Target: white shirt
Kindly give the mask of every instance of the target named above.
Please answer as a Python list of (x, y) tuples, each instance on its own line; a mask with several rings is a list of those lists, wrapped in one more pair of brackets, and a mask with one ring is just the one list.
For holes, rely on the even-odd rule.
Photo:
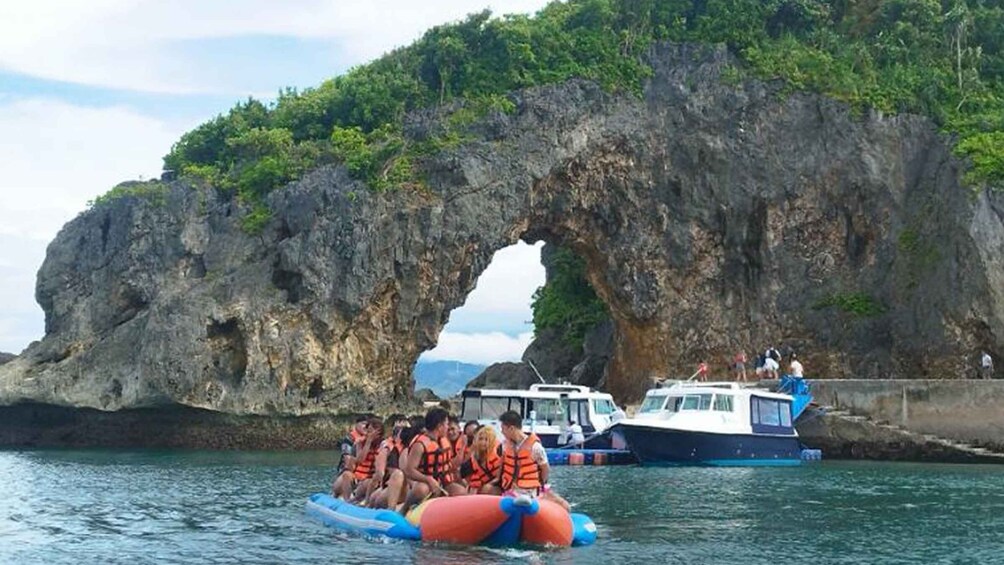
[(569, 431), (571, 435), (571, 441), (573, 444), (580, 443), (585, 441), (584, 434), (582, 428), (579, 424), (575, 423), (569, 427)]
[(981, 360), (983, 368), (990, 368), (993, 366), (993, 362), (991, 357), (988, 353), (984, 353)]
[(793, 376), (799, 377), (803, 377), (803, 372), (804, 370), (802, 365), (797, 359), (791, 361), (790, 368)]

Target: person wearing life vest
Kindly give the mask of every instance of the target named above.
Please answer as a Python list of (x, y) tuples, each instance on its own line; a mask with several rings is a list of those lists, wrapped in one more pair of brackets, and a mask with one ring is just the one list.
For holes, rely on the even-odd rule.
[(426, 414), (423, 431), (415, 436), (409, 446), (409, 451), (404, 470), (405, 477), (413, 482), (405, 504), (402, 510), (406, 512), (415, 504), (429, 497), (466, 494), (466, 489), (452, 481), (450, 474), (450, 450), (446, 438), (448, 426), (448, 413), (443, 408), (433, 408)]
[(469, 458), (464, 463), (461, 468), (461, 476), (466, 480), (469, 493), (474, 494), (492, 494), (499, 495), (503, 492), (499, 486), (500, 478), (499, 474), (502, 464), (501, 449), (495, 429), (486, 426), (478, 429), (473, 440)]
[(414, 432), (409, 426), (409, 422), (402, 416), (393, 416), (386, 421), (388, 426), (392, 428), (391, 437), (381, 443), (375, 462), (375, 477), (380, 478), (371, 482), (370, 491), (367, 496), (368, 506), (372, 508), (387, 508), (396, 509), (399, 502), (403, 501), (407, 491), (407, 484), (401, 466), (407, 457), (407, 445), (414, 436)]
[[(344, 490), (343, 482), (351, 480), (351, 472), (355, 466), (355, 446), (358, 441), (365, 438), (369, 417), (364, 415), (356, 418), (353, 426), (349, 431), (348, 435), (340, 441), (340, 456), (336, 471), (335, 478), (332, 485), (332, 494), (337, 497), (339, 492)], [(347, 475), (346, 471), (350, 471)]]
[(447, 444), (450, 454), (450, 471), (452, 480), (456, 481), (460, 480), (459, 472), (462, 464), (467, 458), (468, 454), (468, 445), (466, 436), (461, 431), (459, 419), (450, 414), (447, 432)]
[(364, 438), (357, 441), (354, 448), (355, 456), (355, 464), (351, 470), (347, 470), (342, 474), (340, 488), (335, 492), (335, 496), (347, 501), (359, 499), (364, 496), (369, 485), (369, 481), (375, 474), (375, 461), (379, 446), (383, 438), (383, 422), (378, 418), (373, 417), (366, 423), (366, 434)]
[(535, 434), (526, 434), (522, 429), (522, 416), (518, 413), (511, 410), (502, 414), (499, 418), (504, 439), (502, 451), (502, 464), (499, 470), (500, 486), (504, 494), (515, 496), (526, 495), (550, 500), (562, 506), (566, 511), (570, 511), (570, 507), (566, 501), (551, 489), (548, 480), (550, 471), (546, 451)]

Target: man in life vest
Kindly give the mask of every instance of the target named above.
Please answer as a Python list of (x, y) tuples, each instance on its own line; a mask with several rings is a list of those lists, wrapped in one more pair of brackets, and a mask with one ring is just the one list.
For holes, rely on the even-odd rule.
[(350, 428), (348, 435), (340, 441), (340, 456), (336, 471), (335, 478), (332, 485), (332, 494), (337, 497), (339, 491), (344, 489), (343, 484), (346, 476), (345, 472), (353, 470), (355, 465), (355, 446), (358, 441), (365, 438), (367, 425), (369, 418), (366, 416), (357, 416), (353, 428)]
[(379, 480), (372, 481), (367, 499), (369, 508), (385, 508), (396, 509), (399, 503), (403, 501), (407, 493), (407, 482), (401, 468), (407, 457), (407, 445), (413, 438), (416, 432), (412, 429), (406, 419), (393, 417), (386, 422), (392, 429), (391, 437), (384, 440), (379, 449), (375, 464), (376, 469), (375, 475)]
[(522, 416), (513, 410), (502, 414), (499, 418), (504, 439), (502, 454), (502, 465), (500, 469), (500, 486), (504, 494), (513, 496), (527, 495), (550, 500), (562, 506), (566, 511), (570, 511), (570, 506), (564, 499), (552, 491), (547, 481), (549, 474), (549, 465), (546, 452), (539, 439), (534, 433), (527, 434), (522, 431)]
[(409, 446), (409, 451), (404, 470), (405, 477), (413, 482), (405, 504), (402, 510), (406, 512), (414, 505), (428, 498), (443, 495), (459, 495), (466, 494), (466, 489), (452, 481), (450, 474), (450, 451), (446, 438), (448, 427), (448, 413), (443, 408), (433, 408), (426, 414), (423, 431), (415, 436)]
[(461, 467), (461, 477), (466, 480), (469, 493), (474, 494), (490, 494), (499, 495), (503, 493), (499, 486), (502, 461), (501, 450), (496, 432), (493, 428), (485, 426), (478, 429), (472, 442), (470, 452), (470, 456)]
[(383, 422), (378, 418), (373, 417), (366, 423), (366, 436), (355, 443), (355, 464), (352, 470), (347, 470), (342, 474), (340, 488), (335, 492), (335, 496), (347, 500), (357, 500), (364, 496), (375, 473), (375, 461), (379, 446), (383, 439)]

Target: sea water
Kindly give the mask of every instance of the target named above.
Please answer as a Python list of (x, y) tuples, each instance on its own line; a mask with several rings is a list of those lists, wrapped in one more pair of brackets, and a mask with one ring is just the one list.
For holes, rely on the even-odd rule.
[(598, 525), (599, 539), (594, 547), (563, 549), (499, 549), (454, 547), (365, 538), (331, 530), (305, 517), (302, 508), (309, 494), (329, 488), (335, 456), (331, 453), (34, 450), (0, 452), (0, 563), (104, 564), (121, 563), (447, 563), (740, 563), (744, 565), (790, 563), (968, 563), (1004, 563), (1004, 467), (893, 463), (826, 462), (794, 468), (726, 468), (555, 467), (551, 482), (578, 510), (591, 516)]

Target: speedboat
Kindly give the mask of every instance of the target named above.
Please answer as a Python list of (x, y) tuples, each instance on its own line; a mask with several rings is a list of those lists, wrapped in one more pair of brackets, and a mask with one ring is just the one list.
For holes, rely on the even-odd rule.
[(561, 447), (567, 429), (573, 420), (582, 427), (585, 438), (594, 438), (584, 443), (587, 448), (610, 448), (608, 437), (602, 434), (613, 422), (613, 417), (619, 410), (610, 394), (596, 391), (584, 386), (565, 384), (550, 384), (538, 383), (530, 386), (529, 390), (503, 389), (467, 389), (461, 392), (462, 400), (461, 419), (500, 429), (498, 418), (507, 411), (514, 410), (524, 416), (524, 431), (535, 433), (545, 448)]
[(801, 464), (801, 445), (794, 424), (792, 408), (793, 396), (754, 388), (743, 387), (736, 383), (707, 383), (677, 382), (669, 386), (649, 389), (636, 416), (618, 421), (609, 428), (615, 445), (626, 443), (642, 465), (766, 466), (785, 466)]

